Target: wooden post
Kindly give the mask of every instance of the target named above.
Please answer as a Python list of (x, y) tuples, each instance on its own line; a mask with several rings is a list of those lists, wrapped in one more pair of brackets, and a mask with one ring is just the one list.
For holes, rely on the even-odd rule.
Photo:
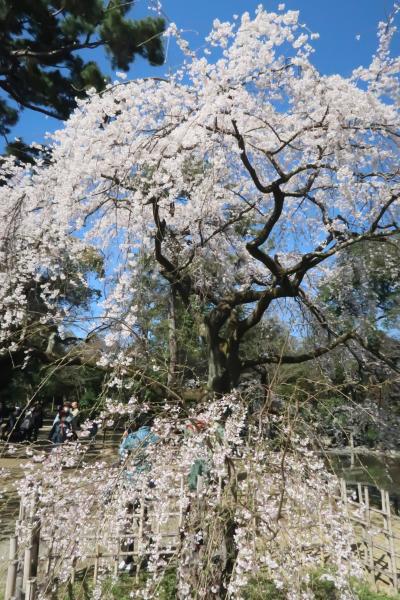
[(70, 580), (71, 585), (73, 586), (75, 582), (76, 571), (76, 567), (77, 559), (78, 558), (74, 557), (72, 565)]
[(392, 525), (390, 502), (389, 493), (386, 491), (382, 491), (382, 498), (384, 501), (384, 505), (386, 518), (384, 518), (385, 531), (389, 545), (388, 555), (389, 557), (389, 563), (391, 570), (391, 577), (394, 589), (397, 594), (398, 590), (398, 584), (397, 567), (396, 554), (394, 545), (394, 541)]
[(346, 481), (343, 479), (340, 480), (341, 493), (341, 497), (343, 505), (346, 518), (349, 519), (348, 503)]
[(137, 556), (139, 558), (137, 559), (135, 579), (137, 583), (139, 580), (139, 574), (142, 561), (143, 539), (144, 525), (145, 513), (146, 515), (145, 506), (145, 484), (142, 485), (140, 500), (140, 510), (138, 524)]
[(361, 483), (358, 483), (357, 486), (358, 501), (361, 506), (363, 503), (363, 489)]
[(16, 586), (15, 593), (15, 600), (22, 600), (23, 594), (22, 595), (23, 589), (22, 591), (23, 583), (23, 579), (22, 574), (19, 568), (17, 568)]
[(375, 567), (375, 563), (373, 551), (373, 539), (371, 533), (371, 515), (368, 486), (364, 486), (365, 508), (365, 523), (364, 532), (365, 538), (366, 552), (368, 556), (368, 563), (370, 571), (373, 581), (373, 586), (375, 591), (377, 591), (376, 576)]
[(32, 578), (36, 578), (38, 573), (39, 563), (40, 542), (41, 528), (41, 524), (40, 519), (36, 514), (33, 525), (32, 546), (32, 553), (31, 576)]
[(25, 594), (25, 600), (36, 600), (37, 585), (36, 584), (36, 578), (29, 578), (27, 582)]
[(354, 439), (353, 432), (350, 432), (349, 439), (350, 437), (350, 468), (354, 468), (355, 461), (354, 448)]
[(5, 600), (11, 600), (15, 593), (16, 587), (16, 583), (18, 560), (18, 540), (17, 536), (12, 536), (10, 540), (9, 558), (10, 562), (8, 567), (7, 576), (6, 588), (5, 595)]
[(221, 473), (218, 477), (217, 492), (217, 501), (219, 502), (221, 501), (222, 491), (222, 477)]
[(183, 527), (183, 506), (184, 486), (184, 478), (182, 474), (180, 477), (180, 486), (179, 507), (179, 520), (178, 524), (179, 532), (179, 536), (180, 536), (182, 525)]
[[(21, 571), (21, 567), (20, 563), (18, 559), (18, 554), (17, 552), (16, 561), (16, 567), (15, 586), (13, 600), (22, 600), (23, 582), (23, 575)], [(21, 498), (19, 509), (19, 517), (16, 523), (16, 529), (15, 529), (17, 540), (17, 548), (18, 546), (18, 537), (20, 528), (26, 517), (26, 510)]]
[(32, 528), (30, 527), (28, 544), (24, 552), (23, 575), (23, 580), (22, 587), (25, 592), (26, 590), (27, 583), (30, 576), (31, 567), (32, 545), (32, 536), (33, 538)]
[(202, 500), (201, 495), (202, 497), (203, 481), (203, 477), (200, 475), (198, 475), (197, 480), (196, 490), (197, 496), (197, 505), (199, 509), (202, 505)]
[(23, 590), (26, 594), (26, 589), (28, 580), (37, 576), (39, 557), (40, 533), (40, 521), (36, 514), (38, 498), (36, 496), (31, 510), (29, 528), (29, 541), (24, 553), (23, 578), (23, 585), (22, 583)]
[(18, 521), (21, 522), (25, 519), (25, 507), (21, 499), (19, 506), (19, 512)]
[(114, 576), (117, 577), (118, 573), (118, 569), (120, 560), (121, 540), (121, 532), (118, 528), (117, 545), (115, 558), (114, 571)]
[(99, 568), (100, 552), (98, 543), (96, 543), (94, 570), (93, 578), (94, 584), (95, 585), (97, 584)]

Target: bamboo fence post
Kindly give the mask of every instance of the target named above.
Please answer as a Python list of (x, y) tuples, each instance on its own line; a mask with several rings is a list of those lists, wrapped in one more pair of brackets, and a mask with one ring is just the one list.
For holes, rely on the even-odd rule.
[(179, 506), (179, 510), (178, 525), (179, 535), (180, 535), (183, 523), (183, 506), (184, 486), (184, 479), (182, 474), (180, 477), (180, 487)]
[(354, 437), (353, 432), (350, 432), (349, 438), (350, 442), (350, 468), (354, 468), (355, 463), (354, 444)]
[(22, 600), (22, 594), (23, 578), (18, 564), (16, 581), (15, 594), (15, 600)]
[(349, 518), (348, 503), (346, 481), (343, 479), (340, 480), (341, 493), (341, 497), (344, 508), (345, 515), (348, 520)]
[(201, 497), (203, 485), (203, 478), (200, 474), (197, 479), (196, 487), (197, 501), (197, 506), (199, 510), (201, 506), (202, 505), (202, 501)]
[(373, 581), (373, 586), (375, 591), (377, 591), (376, 576), (374, 555), (373, 550), (373, 540), (371, 532), (371, 514), (368, 485), (364, 487), (365, 507), (365, 536), (366, 550), (368, 557), (368, 562), (370, 571)]
[(398, 584), (397, 567), (396, 554), (394, 544), (394, 539), (393, 534), (391, 513), (390, 500), (388, 491), (384, 491), (385, 504), (387, 536), (389, 544), (389, 552), (392, 574), (392, 581), (394, 589), (397, 594), (398, 591)]
[(17, 524), (19, 520), (21, 522), (24, 520), (25, 516), (25, 507), (21, 499), (19, 506), (19, 514)]
[(32, 560), (30, 574), (31, 578), (36, 578), (38, 574), (39, 564), (40, 543), (41, 527), (41, 523), (40, 518), (36, 515), (33, 525), (32, 546)]
[(121, 539), (121, 533), (119, 528), (118, 530), (117, 541), (117, 545), (115, 558), (114, 567), (114, 576), (116, 577), (118, 574), (118, 570), (120, 559)]
[(357, 485), (358, 501), (360, 505), (363, 504), (363, 489), (361, 484), (359, 482)]
[(18, 540), (17, 536), (13, 536), (10, 538), (9, 559), (10, 561), (7, 572), (6, 588), (5, 595), (5, 600), (10, 600), (14, 595), (16, 588), (17, 569), (18, 563)]
[(21, 499), (19, 506), (19, 514), (18, 518), (16, 522), (15, 533), (17, 540), (16, 570), (15, 581), (14, 596), (15, 600), (21, 600), (22, 596), (23, 588), (23, 574), (21, 571), (21, 565), (19, 560), (18, 551), (19, 550), (18, 546), (19, 532), (20, 528), (26, 517), (26, 508)]
[(74, 585), (75, 581), (76, 571), (76, 564), (77, 560), (75, 557), (73, 560), (71, 574), (70, 579), (71, 585)]
[(222, 491), (222, 476), (220, 473), (218, 477), (217, 490), (217, 501), (219, 502), (221, 501)]
[(141, 554), (143, 550), (144, 525), (145, 513), (146, 515), (145, 506), (145, 488), (144, 482), (141, 489), (140, 500), (140, 508), (138, 526), (137, 552), (138, 559), (136, 566), (136, 572), (135, 579), (137, 583), (139, 580), (139, 574), (142, 561)]
[(32, 551), (32, 527), (30, 524), (29, 535), (29, 540), (24, 552), (23, 575), (23, 581), (22, 586), (24, 591), (26, 591), (27, 582), (30, 576), (31, 565)]
[(36, 600), (37, 584), (36, 578), (29, 578), (27, 581), (26, 589), (25, 594), (25, 600)]
[(25, 549), (24, 555), (23, 578), (23, 582), (22, 586), (25, 593), (28, 580), (37, 576), (39, 556), (40, 532), (40, 521), (37, 515), (37, 509), (38, 497), (35, 495), (29, 518), (29, 538), (28, 545)]
[(94, 585), (96, 585), (97, 584), (99, 568), (100, 552), (99, 545), (100, 544), (96, 543), (95, 550), (95, 555), (94, 570), (93, 577)]

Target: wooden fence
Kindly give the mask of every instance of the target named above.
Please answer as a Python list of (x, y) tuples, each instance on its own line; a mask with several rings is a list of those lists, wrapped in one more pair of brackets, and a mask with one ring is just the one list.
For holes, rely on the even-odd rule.
[(375, 486), (341, 480), (340, 484), (341, 490), (340, 498), (346, 516), (353, 526), (355, 536), (354, 543), (354, 549), (369, 575), (370, 581), (376, 590), (380, 585), (389, 587), (397, 594), (400, 586), (400, 516), (396, 514), (397, 504), (397, 498), (392, 502), (389, 493), (385, 490), (376, 488)]
[[(132, 557), (135, 563), (135, 572), (137, 579), (143, 563), (146, 543), (150, 538), (156, 540), (164, 557), (174, 553), (179, 542), (179, 534), (184, 518), (184, 508), (173, 493), (168, 499), (168, 522), (162, 524), (152, 510), (152, 504), (146, 497), (146, 486), (143, 487), (137, 500), (137, 512), (131, 516), (131, 529), (123, 532), (108, 531), (104, 526), (94, 531), (93, 535), (84, 537), (92, 548), (92, 552), (85, 553), (84, 562), (74, 564), (70, 580), (73, 584), (77, 573), (82, 572), (89, 574), (95, 586), (101, 571), (117, 574), (119, 562), (127, 557)], [(36, 600), (39, 589), (54, 587), (51, 578), (51, 572), (56, 569), (65, 557), (56, 555), (53, 550), (51, 538), (44, 535), (34, 509), (27, 515), (21, 503), (19, 517), (16, 523), (15, 534), (10, 537), (9, 556), (6, 585), (4, 600)], [(20, 544), (18, 533), (22, 524), (28, 531), (28, 543)], [(197, 482), (197, 497), (199, 498), (203, 480), (199, 475)], [(183, 476), (180, 480), (181, 491), (184, 485)]]
[[(344, 513), (354, 527), (354, 551), (365, 568), (375, 589), (381, 585), (389, 586), (393, 591), (398, 592), (400, 580), (399, 566), (400, 554), (400, 517), (395, 513), (388, 492), (368, 485), (340, 480), (340, 495), (337, 499), (342, 505)], [(137, 578), (142, 565), (145, 540), (150, 535), (157, 540), (163, 555), (173, 554), (179, 543), (179, 532), (184, 519), (183, 508), (175, 497), (169, 498), (168, 523), (162, 526), (147, 504), (143, 488), (138, 506), (138, 510), (132, 519), (132, 530), (124, 533), (107, 532), (104, 528), (99, 532), (95, 532), (90, 542), (93, 551), (85, 555), (84, 564), (76, 564), (72, 570), (71, 584), (79, 570), (89, 574), (95, 585), (101, 571), (117, 574), (119, 561), (131, 555), (135, 562)], [(6, 587), (4, 600), (36, 600), (38, 591), (49, 578), (53, 569), (62, 558), (53, 554), (51, 538), (46, 539), (41, 532), (41, 525), (34, 509), (27, 515), (22, 507), (16, 525), (16, 534), (10, 538), (10, 545)], [(19, 545), (18, 532), (22, 524), (28, 529), (28, 544)], [(199, 493), (202, 483), (200, 477), (197, 484)], [(128, 547), (125, 542), (135, 540)], [(182, 478), (181, 485), (185, 484)]]

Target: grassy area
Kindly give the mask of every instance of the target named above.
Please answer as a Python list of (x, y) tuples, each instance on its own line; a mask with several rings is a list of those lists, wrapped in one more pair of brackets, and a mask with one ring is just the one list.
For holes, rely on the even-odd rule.
[[(102, 598), (105, 600), (131, 600), (131, 592), (139, 590), (143, 588), (146, 582), (146, 576), (143, 572), (137, 582), (134, 576), (124, 575), (120, 575), (117, 580), (110, 577), (103, 582), (102, 589)], [(75, 582), (73, 586), (70, 584), (58, 590), (57, 600), (92, 600), (93, 585), (92, 578), (84, 578)], [(176, 586), (176, 571), (171, 569), (166, 572), (157, 589), (157, 600), (176, 600), (177, 595)]]
[[(244, 591), (243, 596), (245, 600), (286, 600), (287, 596), (284, 590), (279, 590), (272, 581), (265, 577), (259, 577), (250, 582)], [(308, 585), (308, 591), (312, 591), (315, 596), (315, 600), (340, 600), (340, 593), (336, 590), (333, 582), (323, 578), (323, 571), (315, 571), (310, 573), (310, 579)], [(390, 595), (386, 593), (372, 591), (368, 584), (364, 582), (355, 581), (352, 586), (355, 597), (359, 600), (400, 600), (400, 595)]]
[[(137, 583), (134, 577), (126, 575), (121, 576), (116, 581), (110, 578), (104, 581), (102, 589), (102, 598), (106, 600), (130, 600), (130, 593), (142, 589), (146, 581), (146, 576), (144, 572)], [(266, 576), (254, 578), (243, 592), (243, 599), (248, 600), (286, 600), (287, 596), (284, 590), (279, 590), (270, 579)], [(316, 571), (310, 574), (308, 589), (314, 593), (316, 600), (339, 600), (340, 596), (331, 581), (321, 578), (324, 573)], [(76, 581), (74, 585), (59, 591), (58, 600), (92, 600), (92, 582)], [(176, 582), (176, 573), (174, 569), (170, 569), (166, 573), (155, 592), (154, 598), (158, 600), (176, 600), (177, 595)], [(353, 589), (355, 596), (358, 600), (400, 600), (400, 595), (390, 595), (386, 593), (372, 591), (368, 585), (362, 582), (354, 582)]]

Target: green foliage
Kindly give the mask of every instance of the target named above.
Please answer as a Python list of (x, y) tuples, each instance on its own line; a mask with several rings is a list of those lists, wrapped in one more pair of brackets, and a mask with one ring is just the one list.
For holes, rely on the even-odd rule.
[(71, 332), (67, 332), (67, 340), (63, 340), (58, 336), (56, 328), (51, 322), (41, 323), (40, 317), (45, 314), (47, 309), (41, 293), (41, 284), (47, 284), (50, 289), (57, 289), (61, 291), (58, 302), (60, 307), (69, 306), (72, 312), (70, 314), (79, 317), (81, 312), (87, 309), (92, 301), (99, 296), (99, 291), (89, 286), (87, 282), (92, 273), (101, 276), (103, 267), (102, 257), (91, 249), (85, 249), (81, 254), (79, 263), (72, 262), (69, 256), (65, 256), (65, 265), (68, 277), (62, 278), (52, 277), (43, 272), (41, 280), (27, 282), (28, 310), (26, 320), (24, 338), (18, 329), (14, 334), (19, 348), (11, 355), (7, 353), (0, 354), (0, 396), (7, 406), (24, 406), (29, 398), (37, 392), (37, 398), (47, 404), (62, 403), (64, 399), (75, 400), (83, 400), (85, 407), (89, 410), (95, 403), (95, 399), (100, 392), (104, 375), (103, 371), (91, 365), (74, 365), (67, 361), (56, 367), (50, 363), (68, 353), (75, 356), (81, 349), (87, 357), (95, 350), (83, 344)]
[(285, 600), (286, 596), (285, 597), (284, 591), (278, 589), (274, 583), (270, 580), (266, 578), (253, 578), (243, 591), (243, 596), (244, 600)]
[(95, 62), (84, 60), (79, 54), (79, 50), (88, 50), (104, 46), (114, 66), (126, 71), (138, 53), (154, 65), (162, 64), (164, 58), (161, 34), (164, 29), (164, 20), (159, 18), (148, 18), (134, 21), (127, 15), (133, 3), (120, 0), (108, 2), (101, 0), (21, 0), (0, 0), (0, 43), (2, 58), (0, 87), (17, 106), (11, 106), (4, 100), (0, 100), (0, 134), (7, 135), (18, 120), (19, 111), (24, 107), (40, 111), (59, 119), (66, 119), (76, 105), (75, 96), (82, 97), (87, 89), (93, 87), (99, 91), (105, 87), (106, 79)]
[[(146, 572), (142, 571), (139, 576), (139, 580), (123, 574), (118, 577), (118, 579), (110, 578), (106, 579), (103, 583), (102, 590), (102, 597), (111, 600), (130, 600), (132, 592), (142, 589), (145, 585), (147, 577)], [(175, 600), (177, 596), (176, 579), (176, 568), (170, 568), (165, 571), (164, 575), (155, 592), (154, 598), (158, 600)], [(69, 585), (66, 589), (61, 589), (58, 597), (63, 600), (79, 600), (92, 598), (92, 580), (85, 579), (82, 581), (76, 581), (73, 586)]]
[(342, 254), (338, 262), (339, 269), (336, 278), (322, 286), (320, 292), (320, 299), (334, 316), (348, 319), (350, 325), (357, 323), (369, 324), (370, 330), (369, 335), (373, 337), (376, 327), (388, 329), (397, 326), (400, 313), (400, 260), (400, 248), (399, 241), (394, 238), (389, 242), (385, 243), (384, 253), (380, 244), (365, 242), (350, 247), (346, 252)]
[[(286, 600), (287, 597), (285, 591), (277, 588), (275, 584), (269, 579), (267, 573), (261, 576), (252, 578), (252, 579), (243, 591), (243, 596), (244, 600)], [(339, 600), (341, 596), (340, 592), (335, 587), (334, 582), (327, 577), (328, 571), (321, 569), (310, 573), (307, 591), (311, 591), (314, 595), (316, 600)], [(372, 591), (369, 585), (364, 582), (354, 581), (351, 586), (355, 599), (360, 600), (400, 600), (400, 595), (390, 595), (383, 592), (378, 592)]]
[(394, 595), (389, 594), (382, 591), (372, 591), (368, 585), (364, 583), (356, 582), (353, 587), (355, 593), (357, 594), (358, 600), (400, 600), (400, 596), (398, 594)]

